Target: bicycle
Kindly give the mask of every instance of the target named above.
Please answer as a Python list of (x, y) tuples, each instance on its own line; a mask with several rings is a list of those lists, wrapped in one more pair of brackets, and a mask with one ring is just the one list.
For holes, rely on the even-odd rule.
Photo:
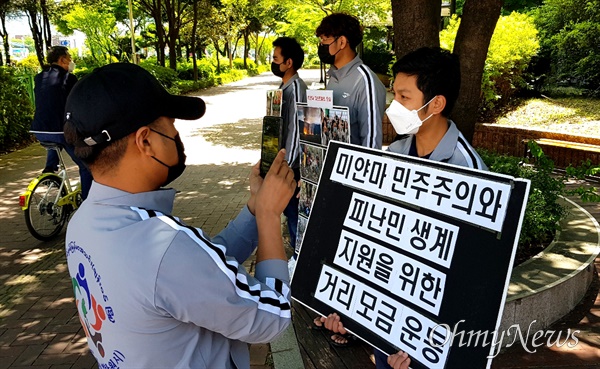
[(30, 182), (25, 192), (19, 198), (19, 204), (24, 213), (26, 224), (29, 231), (36, 239), (43, 241), (49, 241), (59, 234), (72, 213), (78, 208), (82, 201), (81, 194), (81, 181), (75, 187), (71, 185), (61, 152), (63, 148), (62, 144), (51, 142), (39, 142), (48, 150), (56, 150), (59, 160), (59, 168), (58, 173), (43, 173)]

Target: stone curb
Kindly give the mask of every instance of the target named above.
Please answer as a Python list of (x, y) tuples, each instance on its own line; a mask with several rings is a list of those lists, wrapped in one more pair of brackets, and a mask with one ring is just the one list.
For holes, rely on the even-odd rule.
[(569, 214), (561, 223), (561, 228), (556, 238), (542, 253), (513, 269), (499, 332), (507, 331), (513, 324), (518, 324), (522, 333), (530, 335), (547, 327), (570, 312), (581, 300), (588, 290), (594, 275), (594, 261), (600, 252), (600, 226), (595, 218), (587, 211), (571, 200), (563, 198), (569, 207)]

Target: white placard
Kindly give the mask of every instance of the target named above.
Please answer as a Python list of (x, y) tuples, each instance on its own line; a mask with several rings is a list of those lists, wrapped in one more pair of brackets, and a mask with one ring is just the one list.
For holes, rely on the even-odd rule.
[(496, 231), (501, 232), (506, 213), (506, 207), (511, 191), (511, 185), (504, 183), (464, 174), (379, 156), (340, 148), (337, 154), (330, 179), (337, 182), (395, 200), (398, 200), (424, 208), (476, 225)]
[(307, 90), (307, 103), (308, 107), (315, 107), (329, 109), (333, 108), (333, 90)]
[(323, 264), (316, 290), (313, 292), (316, 298), (346, 315), (395, 346), (407, 352), (409, 356), (432, 368), (443, 368), (448, 355), (451, 340), (445, 340), (449, 333), (446, 329), (419, 313), (408, 307), (347, 275)]

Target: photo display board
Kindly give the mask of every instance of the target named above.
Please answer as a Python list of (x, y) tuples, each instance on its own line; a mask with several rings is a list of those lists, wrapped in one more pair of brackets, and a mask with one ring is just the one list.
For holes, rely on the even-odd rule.
[[(303, 237), (322, 169), (329, 141), (350, 142), (350, 128), (349, 111), (347, 107), (339, 106), (326, 107), (322, 104), (314, 103), (319, 99), (313, 98), (313, 104), (297, 102), (297, 123), (300, 146), (300, 168), (301, 186), (299, 202), (299, 208), (298, 227), (296, 243), (296, 250), (300, 249), (303, 241)], [(320, 97), (320, 93), (333, 93), (330, 91), (310, 91), (309, 96), (316, 95)]]
[(266, 116), (281, 116), (282, 101), (283, 91), (282, 89), (278, 89), (274, 90), (268, 90), (266, 96)]
[[(412, 368), (485, 368), (491, 366), (491, 335), (499, 326), (511, 273), (530, 183), (526, 180), (332, 141), (329, 146), (319, 184), (311, 204), (311, 209), (292, 282), (292, 298), (324, 316), (337, 311), (346, 328), (375, 347), (389, 354), (402, 350), (410, 354)], [(459, 345), (457, 336), (452, 343), (452, 329), (457, 326), (456, 333), (474, 331), (488, 332), (487, 346), (480, 337), (478, 344)]]

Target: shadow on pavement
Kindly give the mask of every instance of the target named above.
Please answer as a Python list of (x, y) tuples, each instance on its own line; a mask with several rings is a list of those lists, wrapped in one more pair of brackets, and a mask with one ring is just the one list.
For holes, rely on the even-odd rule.
[(191, 136), (201, 136), (207, 141), (214, 145), (220, 145), (229, 148), (238, 148), (254, 150), (260, 150), (260, 142), (262, 123), (260, 119), (242, 119), (235, 123), (230, 123), (220, 124), (202, 128), (192, 132)]

